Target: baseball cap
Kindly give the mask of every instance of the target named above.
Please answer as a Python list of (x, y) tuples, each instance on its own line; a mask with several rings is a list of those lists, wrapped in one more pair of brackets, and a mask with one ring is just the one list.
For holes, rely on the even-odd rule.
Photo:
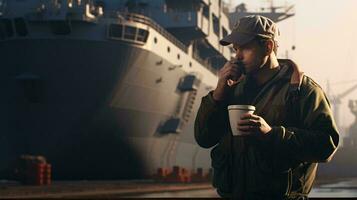
[(258, 37), (270, 39), (274, 39), (279, 33), (278, 29), (275, 23), (270, 19), (266, 17), (259, 15), (250, 15), (241, 18), (237, 21), (233, 28), (231, 33), (220, 40), (220, 44), (224, 46), (234, 43), (236, 43), (239, 45), (243, 45), (249, 42), (258, 36)]

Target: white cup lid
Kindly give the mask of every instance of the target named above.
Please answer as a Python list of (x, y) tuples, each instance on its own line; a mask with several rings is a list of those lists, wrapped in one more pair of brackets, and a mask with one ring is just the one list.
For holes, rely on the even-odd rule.
[(237, 109), (242, 110), (248, 110), (255, 111), (255, 106), (249, 105), (229, 105), (228, 108), (228, 110), (233, 110)]

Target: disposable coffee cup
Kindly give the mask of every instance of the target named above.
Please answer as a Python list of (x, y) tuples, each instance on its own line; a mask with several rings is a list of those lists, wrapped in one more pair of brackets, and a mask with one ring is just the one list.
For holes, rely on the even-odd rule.
[(228, 106), (229, 118), (230, 124), (233, 136), (240, 136), (249, 135), (250, 133), (238, 131), (238, 121), (241, 120), (241, 116), (246, 113), (248, 113), (253, 114), (255, 110), (255, 106), (249, 105), (230, 105)]

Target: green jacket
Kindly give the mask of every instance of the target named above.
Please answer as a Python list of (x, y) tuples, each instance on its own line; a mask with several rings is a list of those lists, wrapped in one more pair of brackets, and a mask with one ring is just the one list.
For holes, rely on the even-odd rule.
[(311, 189), (315, 177), (318, 162), (328, 162), (336, 151), (339, 140), (339, 135), (332, 114), (328, 100), (320, 86), (310, 78), (304, 75), (291, 60), (279, 60), (280, 72), (262, 88), (252, 103), (256, 108), (255, 114), (262, 116), (272, 128), (265, 141), (252, 136), (244, 137), (233, 137), (231, 134), (228, 116), (227, 106), (233, 104), (240, 104), (244, 96), (244, 88), (247, 81), (245, 77), (232, 89), (228, 99), (217, 103), (212, 97), (212, 92), (203, 98), (195, 120), (195, 139), (200, 146), (206, 148), (214, 147), (211, 152), (212, 165), (214, 172), (213, 185), (221, 196), (227, 195), (239, 199), (280, 199), (297, 196), (307, 196)]

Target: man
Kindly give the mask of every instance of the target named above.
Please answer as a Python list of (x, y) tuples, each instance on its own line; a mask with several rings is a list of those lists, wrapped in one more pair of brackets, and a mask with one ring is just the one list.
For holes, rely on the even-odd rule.
[[(276, 38), (278, 32), (275, 22), (263, 16), (254, 15), (241, 18), (235, 26), (230, 34), (219, 42), (223, 45), (232, 44), (236, 52), (235, 59), (225, 64), (219, 71), (217, 87), (203, 98), (195, 122), (195, 139), (200, 146), (207, 148), (215, 146), (211, 151), (212, 165), (214, 170), (213, 185), (220, 196), (238, 199), (275, 199), (306, 199), (314, 181), (318, 162), (326, 162), (330, 160), (337, 148), (339, 137), (332, 115), (329, 103), (324, 93), (318, 84), (301, 72), (294, 62), (290, 60), (278, 60), (276, 56), (277, 45)], [(248, 132), (249, 136), (232, 136), (228, 116), (227, 105), (238, 104), (254, 105), (256, 109), (255, 114), (246, 114), (237, 123), (240, 131)]]

